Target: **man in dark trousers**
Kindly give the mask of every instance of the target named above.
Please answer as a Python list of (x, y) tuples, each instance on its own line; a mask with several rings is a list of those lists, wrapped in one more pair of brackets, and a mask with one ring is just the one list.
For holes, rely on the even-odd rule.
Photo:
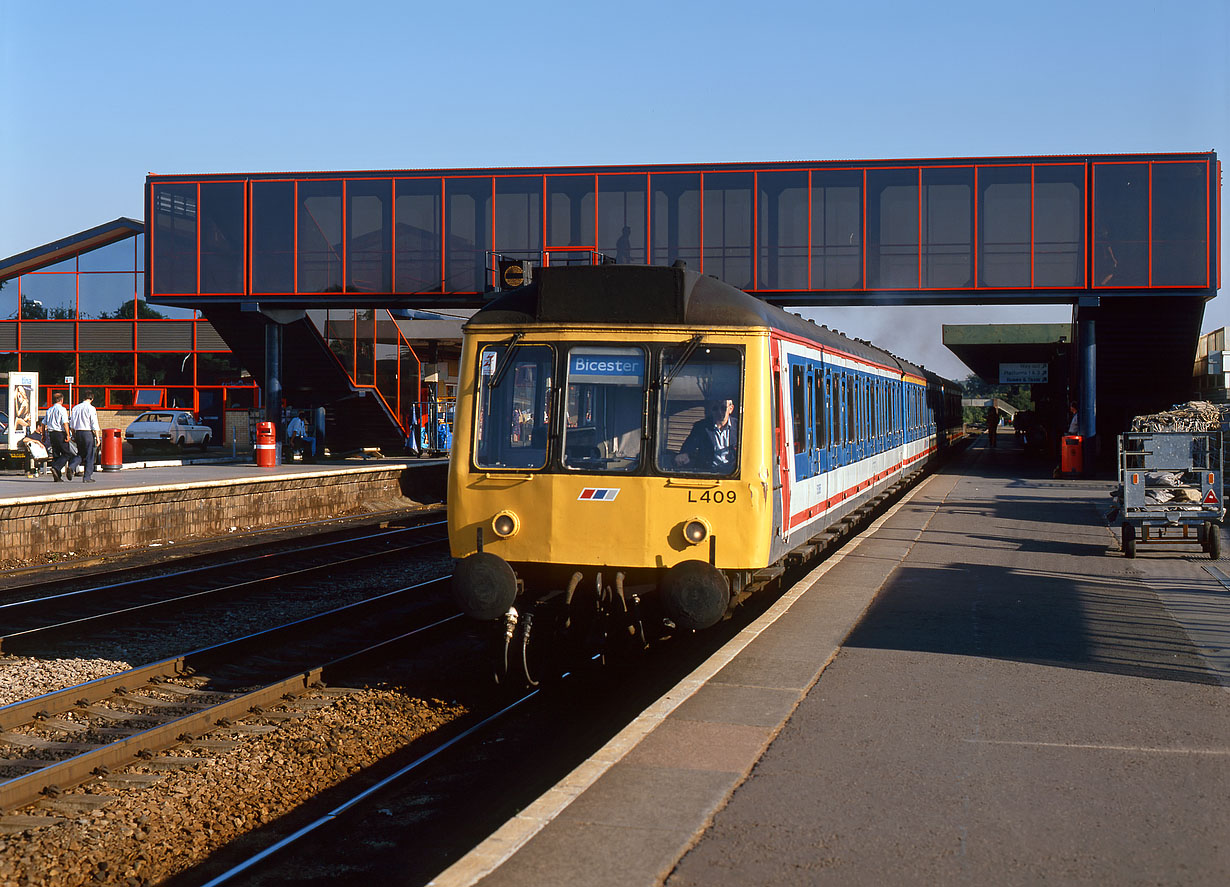
[(1000, 413), (995, 404), (994, 400), (992, 400), (986, 411), (986, 421), (989, 439), (989, 446), (992, 448), (996, 447), (997, 432), (1000, 421)]
[(80, 403), (73, 407), (70, 413), (69, 423), (78, 454), (69, 465), (70, 476), (76, 466), (81, 465), (84, 483), (95, 483), (93, 476), (95, 465), (95, 453), (102, 437), (96, 411), (93, 405), (93, 393), (86, 392)]
[(708, 404), (706, 417), (696, 422), (675, 459), (675, 467), (703, 473), (729, 474), (734, 470), (737, 439), (736, 423), (732, 417), (734, 408), (732, 399), (718, 398)]
[(46, 414), (45, 419), (52, 457), (51, 470), (54, 482), (62, 481), (61, 473), (69, 462), (71, 456), (66, 442), (72, 437), (69, 428), (69, 414), (64, 405), (64, 394), (56, 391), (53, 395), (53, 404)]

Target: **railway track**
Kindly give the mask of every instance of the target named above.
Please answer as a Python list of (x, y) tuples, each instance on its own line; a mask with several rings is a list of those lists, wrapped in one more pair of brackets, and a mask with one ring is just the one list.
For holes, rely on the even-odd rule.
[(388, 650), (430, 630), (460, 619), (445, 596), (447, 580), (434, 580), (397, 589), (383, 595), (240, 638), (0, 708), (0, 737), (6, 748), (39, 757), (0, 757), (0, 774), (26, 771), (0, 782), (0, 810), (16, 810), (133, 761), (136, 755), (148, 756), (199, 736), (220, 723), (320, 685), (325, 671), (364, 657), (388, 655)]
[(127, 623), (212, 604), (231, 598), (258, 594), (290, 584), (316, 580), (340, 568), (444, 543), (444, 522), (430, 522), (409, 527), (385, 529), (279, 552), (254, 555), (230, 563), (193, 566), (158, 575), (105, 581), (70, 590), (0, 602), (0, 623), (5, 627), (0, 635), (0, 652), (10, 654), (44, 648), (67, 636), (77, 635), (121, 622)]

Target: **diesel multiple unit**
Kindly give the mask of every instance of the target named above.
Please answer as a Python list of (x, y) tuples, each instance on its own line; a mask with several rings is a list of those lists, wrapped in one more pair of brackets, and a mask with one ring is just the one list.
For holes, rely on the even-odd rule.
[(455, 597), (469, 616), (502, 624), (504, 668), (512, 651), (531, 678), (531, 636), (583, 650), (625, 637), (641, 644), (667, 630), (699, 630), (720, 620), (756, 571), (774, 563), (949, 444), (961, 423), (960, 388), (881, 349), (790, 315), (716, 279), (675, 267), (606, 265), (541, 269), (533, 284), (501, 295), (466, 324), (448, 494)]

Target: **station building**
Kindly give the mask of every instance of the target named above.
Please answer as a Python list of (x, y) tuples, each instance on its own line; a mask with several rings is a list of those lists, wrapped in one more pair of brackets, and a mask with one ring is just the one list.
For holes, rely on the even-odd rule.
[[(334, 450), (360, 442), (395, 447), (449, 392), (456, 359), (442, 328), (420, 336), (415, 324), (457, 325), (506, 283), (502, 270), (523, 276), (539, 266), (600, 262), (670, 264), (679, 261), (784, 307), (837, 305), (1072, 304), (1073, 340), (1066, 349), (1086, 428), (1114, 433), (1131, 413), (1164, 407), (1188, 395), (1204, 304), (1218, 292), (1220, 163), (1209, 153), (484, 169), (151, 175), (145, 183), (146, 231), (131, 234), (132, 261), (120, 272), (132, 285), (131, 316), (113, 317), (120, 304), (95, 307), (92, 257), (76, 252), (74, 292), (46, 293), (55, 264), (69, 261), (63, 248), (0, 263), (13, 323), (0, 331), (14, 364), (48, 366), (50, 380), (71, 364), (82, 383), (104, 384), (113, 403), (148, 385), (207, 414), (215, 403), (258, 401), (273, 416), (286, 406), (323, 408)], [(92, 368), (97, 353), (124, 355), (118, 375)]]

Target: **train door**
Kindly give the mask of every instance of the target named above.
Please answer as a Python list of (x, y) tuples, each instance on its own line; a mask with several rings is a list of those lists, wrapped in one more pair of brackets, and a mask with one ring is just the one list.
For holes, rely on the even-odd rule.
[(844, 371), (835, 375), (834, 382), (834, 391), (835, 401), (833, 411), (833, 418), (835, 426), (835, 437), (837, 444), (834, 449), (836, 457), (836, 467), (845, 466), (850, 460), (850, 432), (852, 425), (849, 416), (849, 412), (852, 405), (849, 394), (848, 385), (849, 377)]
[(824, 418), (825, 438), (821, 456), (822, 460), (822, 469), (825, 473), (827, 483), (829, 474), (836, 465), (836, 448), (840, 440), (837, 411), (838, 400), (834, 387), (837, 376), (830, 367), (824, 367)]
[(850, 378), (850, 400), (852, 432), (851, 436), (853, 441), (851, 456), (851, 462), (861, 461), (864, 456), (865, 439), (864, 422), (864, 393), (862, 380), (859, 376), (852, 374)]
[(813, 462), (815, 478), (816, 503), (824, 503), (827, 498), (828, 425), (827, 370), (823, 365), (815, 365), (811, 374), (811, 381), (813, 392), (814, 412), (812, 418), (813, 440)]
[(802, 481), (814, 475), (811, 453), (811, 430), (809, 418), (812, 407), (812, 394), (809, 382), (811, 371), (808, 364), (797, 358), (791, 358), (790, 363), (791, 396), (790, 400), (791, 422), (793, 441), (793, 465), (796, 481)]

